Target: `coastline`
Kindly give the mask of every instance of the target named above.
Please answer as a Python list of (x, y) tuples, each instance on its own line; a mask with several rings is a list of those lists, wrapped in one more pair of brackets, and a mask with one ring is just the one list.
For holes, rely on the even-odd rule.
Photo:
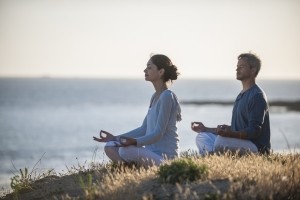
[[(234, 102), (232, 101), (219, 101), (213, 100), (209, 101), (207, 100), (203, 101), (197, 100), (184, 100), (180, 102), (180, 103), (184, 105), (219, 105), (232, 106)], [(289, 111), (300, 111), (300, 101), (271, 101), (269, 102), (268, 102), (270, 107), (284, 107)]]

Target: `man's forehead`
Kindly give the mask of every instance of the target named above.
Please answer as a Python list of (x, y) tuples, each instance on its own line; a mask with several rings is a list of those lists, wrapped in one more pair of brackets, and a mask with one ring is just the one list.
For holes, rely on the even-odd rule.
[(246, 59), (239, 59), (238, 62), (237, 66), (238, 65), (248, 65), (248, 61), (247, 63)]

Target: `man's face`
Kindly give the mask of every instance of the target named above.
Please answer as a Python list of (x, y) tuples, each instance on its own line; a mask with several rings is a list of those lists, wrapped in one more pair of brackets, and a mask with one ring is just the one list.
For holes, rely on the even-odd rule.
[(236, 79), (239, 80), (243, 81), (244, 80), (251, 78), (253, 78), (253, 70), (251, 70), (250, 66), (247, 62), (246, 63), (244, 59), (239, 59), (241, 60), (238, 60), (236, 71)]

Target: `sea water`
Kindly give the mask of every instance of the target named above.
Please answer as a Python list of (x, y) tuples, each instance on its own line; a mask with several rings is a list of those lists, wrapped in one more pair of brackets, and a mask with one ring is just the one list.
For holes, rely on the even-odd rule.
[[(103, 153), (104, 144), (95, 142), (91, 137), (98, 136), (101, 129), (116, 134), (120, 134), (140, 126), (148, 110), (150, 98), (154, 91), (152, 84), (141, 79), (68, 79), (46, 78), (0, 78), (0, 187), (9, 188), (10, 179), (14, 174), (18, 174), (17, 170), (27, 167), (30, 171), (34, 166), (38, 169), (53, 169), (57, 172), (62, 172), (72, 165), (82, 164), (87, 161), (105, 162), (109, 159)], [(171, 87), (181, 101), (233, 101), (242, 88), (240, 82), (235, 80), (177, 80)], [(192, 132), (190, 128), (191, 121), (203, 121), (205, 125), (213, 127), (219, 124), (230, 124), (232, 105), (194, 105), (182, 104), (182, 120), (178, 127), (181, 152), (189, 150), (196, 151), (195, 139), (196, 133)], [(300, 148), (300, 135), (297, 130), (300, 120), (300, 112), (287, 110), (279, 107), (271, 107), (270, 115), (271, 125), (271, 143), (273, 151), (288, 152)], [(291, 101), (300, 100), (300, 81), (264, 80), (259, 80), (258, 84), (266, 91), (269, 101), (279, 100), (284, 101)]]

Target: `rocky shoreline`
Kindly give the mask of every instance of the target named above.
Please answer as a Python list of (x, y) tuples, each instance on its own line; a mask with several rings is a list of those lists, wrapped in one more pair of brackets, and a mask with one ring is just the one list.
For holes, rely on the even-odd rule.
[[(277, 100), (279, 101), (270, 101), (269, 103), (270, 107), (285, 107), (287, 110), (292, 111), (300, 111), (300, 101), (283, 101)], [(188, 101), (183, 100), (182, 102), (181, 100), (181, 104), (186, 105), (222, 105), (229, 106), (233, 105), (234, 102), (232, 101), (220, 101), (214, 100), (210, 101), (204, 100), (206, 101), (196, 100), (186, 100)]]

